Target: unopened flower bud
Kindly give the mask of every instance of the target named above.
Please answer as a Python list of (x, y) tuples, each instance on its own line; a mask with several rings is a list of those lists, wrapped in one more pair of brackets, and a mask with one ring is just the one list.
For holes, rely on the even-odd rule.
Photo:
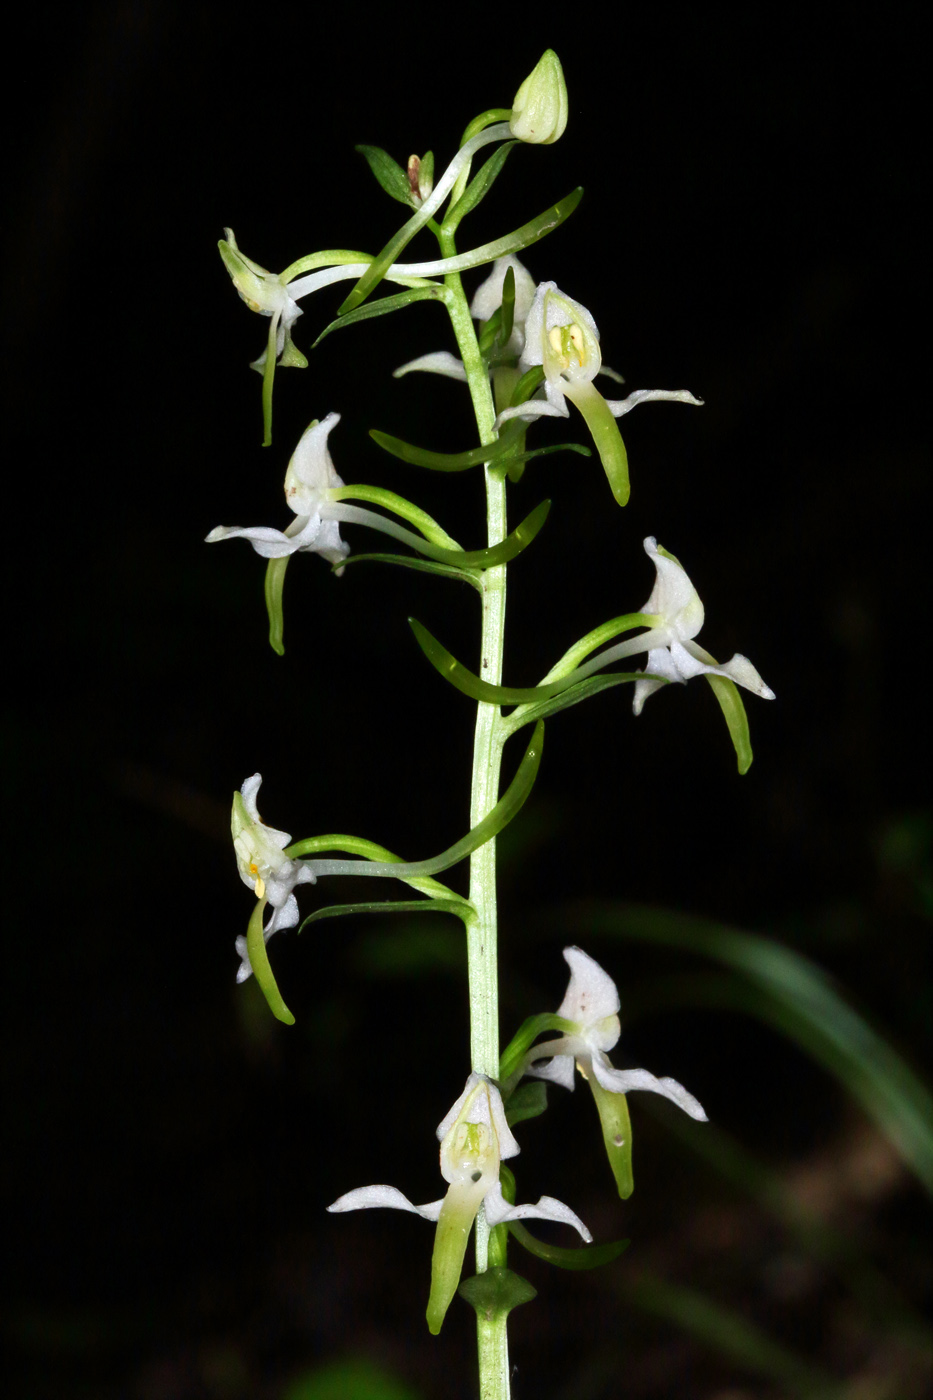
[(521, 85), (515, 97), (510, 122), (512, 136), (532, 144), (551, 144), (561, 137), (566, 127), (568, 116), (568, 94), (560, 62), (555, 52), (549, 48), (542, 56), (535, 68)]

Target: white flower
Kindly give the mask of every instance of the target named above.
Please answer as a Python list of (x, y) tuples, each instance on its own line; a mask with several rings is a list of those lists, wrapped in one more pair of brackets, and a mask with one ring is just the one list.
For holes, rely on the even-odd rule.
[[(539, 283), (525, 322), (525, 347), (519, 364), (523, 372), (539, 364), (545, 372), (545, 401), (534, 400), (500, 415), (500, 422), (508, 417), (569, 416), (565, 399), (570, 398), (579, 408), (594, 395), (602, 399), (591, 383), (602, 368), (599, 331), (590, 312), (558, 289), (554, 282)], [(701, 407), (702, 402), (687, 391), (639, 390), (631, 393), (623, 400), (603, 401), (614, 418), (622, 416), (640, 403), (659, 400), (682, 402)]]
[(536, 1205), (511, 1206), (504, 1198), (499, 1179), (500, 1160), (516, 1155), (520, 1149), (508, 1126), (499, 1089), (484, 1076), (472, 1072), (463, 1091), (436, 1131), (441, 1143), (439, 1168), (449, 1187), (445, 1198), (422, 1206), (413, 1205), (398, 1189), (383, 1184), (360, 1188), (343, 1195), (327, 1209), (334, 1213), (382, 1206), (411, 1212), (438, 1224), (432, 1263), (432, 1283), (427, 1312), (430, 1331), (438, 1333), (459, 1282), (469, 1231), (482, 1205), (490, 1227), (512, 1220), (540, 1218), (572, 1225), (587, 1243), (593, 1237), (572, 1210), (553, 1198), (542, 1196)]
[(303, 311), (280, 278), (246, 256), (239, 250), (232, 230), (228, 228), (218, 246), (225, 265), (241, 298), (251, 310), (272, 319), (268, 346), (251, 366), (262, 373), (265, 367), (269, 346), (275, 344), (275, 359), (284, 366), (306, 367), (308, 361), (292, 342), (291, 327)]
[(644, 540), (645, 551), (653, 561), (656, 569), (656, 580), (650, 596), (642, 611), (656, 616), (657, 622), (647, 633), (612, 650), (616, 657), (647, 651), (646, 679), (636, 681), (633, 702), (634, 714), (639, 714), (647, 697), (662, 686), (665, 680), (683, 682), (699, 674), (723, 676), (764, 699), (775, 699), (774, 693), (764, 682), (751, 662), (741, 654), (734, 655), (730, 661), (718, 666), (713, 657), (693, 640), (702, 628), (705, 615), (703, 605), (691, 581), (679, 561), (658, 546), (653, 536)]
[(257, 553), (266, 558), (280, 558), (298, 551), (318, 553), (333, 564), (339, 564), (349, 553), (349, 546), (341, 540), (337, 521), (328, 515), (329, 492), (344, 485), (334, 467), (327, 444), (328, 434), (339, 421), (339, 415), (331, 413), (322, 421), (315, 420), (304, 432), (290, 460), (285, 479), (285, 496), (296, 517), (284, 532), (270, 527), (215, 527), (205, 539), (210, 542), (239, 537), (248, 539)]
[[(240, 877), (262, 903), (269, 903), (273, 912), (263, 931), (265, 943), (276, 932), (296, 925), (299, 917), (297, 901), (293, 893), (296, 884), (315, 883), (316, 877), (305, 863), (293, 860), (282, 853), (291, 840), (290, 834), (265, 825), (258, 815), (257, 796), (262, 780), (258, 772), (246, 780), (238, 793), (234, 793), (231, 823), (233, 841)], [(253, 972), (248, 955), (246, 935), (236, 939), (236, 949), (242, 959), (236, 981), (245, 981)]]
[[(573, 1024), (573, 1031), (555, 1040), (541, 1043), (533, 1048), (526, 1060), (526, 1073), (555, 1082), (570, 1090), (574, 1088), (574, 1061), (587, 1079), (591, 1075), (609, 1093), (624, 1094), (634, 1089), (649, 1090), (667, 1097), (695, 1119), (705, 1122), (707, 1116), (698, 1101), (676, 1081), (670, 1078), (659, 1079), (645, 1070), (616, 1070), (605, 1053), (616, 1045), (622, 1031), (619, 1018), (620, 1000), (616, 986), (607, 973), (588, 955), (579, 948), (571, 945), (562, 953), (572, 971), (568, 988), (557, 1015)], [(534, 1069), (535, 1061), (552, 1056), (549, 1064)]]
[[(619, 1017), (620, 1002), (616, 986), (606, 972), (580, 948), (571, 946), (562, 953), (571, 970), (570, 983), (557, 1015), (570, 1023), (572, 1029), (558, 1038), (535, 1045), (524, 1060), (524, 1072), (574, 1090), (574, 1063), (591, 1087), (599, 1111), (607, 1153), (623, 1198), (631, 1194), (631, 1132), (625, 1096), (631, 1090), (648, 1090), (665, 1096), (695, 1120), (704, 1121), (708, 1118), (700, 1103), (674, 1078), (658, 1078), (643, 1069), (619, 1070), (613, 1067), (606, 1053), (616, 1045), (621, 1032)], [(537, 1061), (550, 1057), (549, 1064), (538, 1066)]]
[(539, 283), (524, 325), (525, 344), (518, 367), (523, 372), (540, 365), (544, 372), (544, 398), (535, 398), (498, 414), (496, 428), (515, 416), (527, 421), (542, 416), (569, 417), (566, 399), (570, 399), (583, 415), (598, 451), (613, 493), (620, 504), (626, 504), (629, 494), (627, 455), (615, 420), (644, 402), (661, 400), (681, 402), (699, 406), (703, 403), (688, 391), (636, 390), (622, 400), (606, 401), (592, 383), (602, 367), (598, 328), (590, 312), (558, 289), (554, 282)]

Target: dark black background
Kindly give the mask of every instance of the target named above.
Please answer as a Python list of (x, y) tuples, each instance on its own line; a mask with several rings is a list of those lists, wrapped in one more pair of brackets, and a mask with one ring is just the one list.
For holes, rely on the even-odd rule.
[[(562, 55), (571, 119), (558, 146), (517, 150), (459, 246), (499, 236), (581, 183), (586, 196), (571, 221), (525, 258), (596, 315), (606, 360), (635, 387), (689, 387), (707, 400), (702, 411), (650, 405), (625, 420), (634, 495), (619, 513), (595, 463), (558, 455), (533, 464), (514, 493), (514, 520), (548, 494), (557, 507), (545, 532), (511, 571), (507, 678), (530, 685), (579, 633), (646, 600), (652, 578), (639, 541), (653, 533), (685, 563), (707, 606), (703, 642), (718, 655), (747, 652), (779, 696), (749, 705), (757, 762), (740, 780), (714, 703), (700, 684), (656, 697), (636, 723), (620, 689), (552, 721), (536, 794), (503, 845), (503, 1030), (561, 1000), (564, 942), (584, 942), (626, 989), (691, 965), (671, 955), (587, 941), (585, 926), (561, 926), (561, 902), (591, 896), (660, 904), (772, 933), (820, 962), (915, 1064), (924, 1027), (923, 928), (913, 919), (929, 817), (926, 773), (927, 463), (923, 449), (926, 260), (919, 255), (918, 35), (904, 24), (678, 12), (566, 11), (552, 27), (504, 10), (463, 26), (415, 11), (327, 18), (291, 3), (247, 11), (143, 1), (23, 15), (7, 66), (4, 367), (8, 552), (6, 1070), (12, 1136), (3, 1171), (16, 1251), (8, 1317), (21, 1396), (279, 1397), (289, 1376), (353, 1349), (386, 1361), (426, 1396), (472, 1396), (469, 1314), (457, 1303), (438, 1342), (422, 1329), (431, 1232), (412, 1217), (326, 1217), (323, 1205), (349, 1187), (385, 1178), (419, 1201), (439, 1193), (432, 1133), (468, 1073), (462, 955), (455, 930), (433, 924), (418, 945), (392, 925), (334, 923), (273, 945), (274, 964), (299, 1025), (281, 1029), (234, 979), (233, 941), (250, 912), (226, 837), (230, 792), (259, 769), (265, 819), (298, 835), (353, 830), (414, 857), (439, 851), (466, 830), (471, 707), (427, 668), (405, 624), (412, 612), (473, 665), (476, 602), (447, 581), (360, 564), (337, 581), (314, 556), (294, 562), (287, 582), (285, 659), (266, 646), (261, 564), (245, 545), (202, 546), (215, 523), (285, 523), (280, 483), (292, 444), (311, 416), (344, 415), (330, 442), (340, 474), (415, 495), (470, 548), (482, 543), (482, 502), (473, 476), (429, 480), (381, 455), (365, 434), (374, 425), (446, 451), (472, 444), (462, 388), (424, 375), (393, 382), (394, 365), (451, 340), (433, 304), (337, 334), (277, 382), (275, 445), (261, 449), (259, 379), (249, 369), (266, 329), (236, 298), (215, 249), (226, 223), (249, 255), (274, 269), (317, 247), (381, 247), (402, 214), (378, 189), (352, 145), (376, 141), (400, 159), (432, 145), (442, 168), (469, 117), (510, 98), (547, 43)], [(787, 1043), (739, 1016), (672, 1010), (634, 1022), (621, 1059), (683, 1078), (716, 1119), (784, 1171), (863, 1127), (835, 1084)], [(641, 1334), (595, 1277), (555, 1277), (528, 1264), (544, 1301), (515, 1316), (520, 1395), (615, 1396), (619, 1357), (633, 1357), (633, 1395), (767, 1394), (742, 1367), (687, 1349), (670, 1323)], [(671, 1218), (687, 1222), (700, 1191), (692, 1162), (646, 1118), (642, 1191), (624, 1208), (612, 1197), (589, 1105), (579, 1093), (552, 1123), (526, 1128), (521, 1192), (568, 1198), (604, 1238), (667, 1239), (661, 1271), (679, 1271)], [(871, 1239), (896, 1273), (923, 1228), (910, 1182), (895, 1170)], [(712, 1296), (743, 1304), (758, 1274), (740, 1234), (692, 1279)], [(296, 336), (305, 351), (340, 302), (340, 287), (308, 300)], [(785, 1344), (818, 1354), (825, 1340), (777, 1320)], [(828, 1364), (857, 1371), (843, 1345)], [(760, 1269), (783, 1247), (763, 1240)]]

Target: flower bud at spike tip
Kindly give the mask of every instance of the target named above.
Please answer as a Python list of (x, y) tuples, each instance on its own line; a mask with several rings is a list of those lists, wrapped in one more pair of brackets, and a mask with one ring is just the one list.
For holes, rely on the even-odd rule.
[(544, 53), (533, 71), (521, 85), (515, 97), (510, 122), (512, 135), (522, 141), (534, 144), (551, 144), (560, 138), (566, 128), (568, 116), (568, 94), (560, 62), (555, 52), (550, 49)]

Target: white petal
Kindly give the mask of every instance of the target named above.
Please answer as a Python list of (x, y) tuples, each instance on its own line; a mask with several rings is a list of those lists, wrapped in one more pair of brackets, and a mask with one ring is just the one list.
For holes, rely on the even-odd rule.
[(414, 1213), (429, 1221), (437, 1222), (444, 1199), (421, 1206), (414, 1205), (396, 1188), (386, 1185), (373, 1185), (368, 1187), (359, 1188), (343, 1195), (326, 1208), (329, 1213), (339, 1213), (362, 1209), (383, 1207), (397, 1209)]
[(624, 400), (614, 401), (607, 401), (607, 406), (612, 414), (617, 418), (627, 413), (642, 403), (652, 401), (669, 401), (686, 403), (696, 406), (703, 406), (704, 401), (695, 397), (688, 391), (639, 390), (631, 392)]
[(289, 462), (285, 480), (286, 501), (297, 516), (314, 514), (321, 493), (328, 489), (341, 486), (343, 482), (336, 471), (328, 449), (328, 436), (340, 420), (340, 415), (331, 412), (324, 420), (312, 422), (303, 434)]
[(684, 654), (675, 658), (685, 677), (701, 674), (717, 674), (731, 679), (737, 684), (751, 691), (762, 698), (775, 699), (775, 694), (766, 684), (751, 662), (741, 654), (735, 654), (731, 660), (721, 665), (716, 664), (713, 657), (697, 644), (687, 641), (678, 651)]
[(236, 938), (235, 945), (236, 951), (241, 960), (236, 976), (237, 984), (241, 984), (251, 976), (253, 972), (248, 954), (247, 939), (246, 935), (241, 935)]
[(288, 894), (282, 903), (277, 906), (273, 906), (273, 912), (263, 931), (267, 942), (273, 933), (297, 926), (299, 919), (299, 912), (296, 897), (292, 894)]
[[(244, 805), (249, 816), (253, 821), (260, 822), (257, 803), (258, 793), (262, 783), (262, 775), (257, 772), (245, 780), (241, 786), (240, 792)], [(291, 837), (287, 837), (283, 844), (288, 844)]]
[(687, 573), (677, 561), (660, 552), (655, 537), (647, 537), (642, 545), (656, 568), (656, 580), (650, 596), (643, 608), (642, 612), (660, 615), (663, 620), (659, 626), (681, 641), (694, 638), (702, 628), (704, 617), (703, 605)]
[(510, 1158), (520, 1153), (520, 1148), (508, 1125), (500, 1092), (495, 1085), (489, 1084), (489, 1102), (491, 1110), (492, 1123), (498, 1142), (500, 1158)]
[(496, 1182), (484, 1198), (484, 1206), (487, 1222), (492, 1226), (511, 1220), (532, 1218), (548, 1220), (570, 1225), (575, 1228), (585, 1242), (592, 1243), (592, 1235), (577, 1215), (567, 1206), (554, 1198), (543, 1195), (535, 1205), (510, 1205), (503, 1196), (500, 1183)]
[(524, 325), (536, 293), (534, 279), (517, 257), (510, 255), (495, 260), (491, 273), (477, 289), (470, 306), (471, 317), (487, 322), (502, 305), (503, 284), (509, 267), (513, 269), (515, 281), (515, 294), (513, 318), (513, 331), (505, 351), (511, 354), (520, 354), (524, 345)]
[(593, 1070), (600, 1085), (609, 1092), (625, 1094), (633, 1090), (645, 1090), (658, 1093), (672, 1101), (691, 1117), (699, 1121), (707, 1121), (707, 1115), (697, 1100), (678, 1082), (671, 1078), (657, 1078), (646, 1070), (636, 1070), (620, 1071), (601, 1061), (599, 1057), (593, 1057)]
[(503, 410), (496, 418), (494, 427), (497, 432), (504, 423), (512, 419), (519, 418), (529, 422), (541, 416), (564, 417), (570, 417), (565, 402), (563, 408), (556, 406), (542, 399), (532, 399), (523, 404)]
[(499, 1090), (486, 1076), (472, 1072), (468, 1078), (464, 1090), (436, 1130), (438, 1139), (443, 1143), (460, 1117), (466, 1122), (483, 1125), (490, 1128), (497, 1138), (499, 1157), (516, 1156), (520, 1149), (508, 1126)]
[(647, 698), (659, 689), (663, 688), (665, 682), (649, 677), (643, 680), (636, 681), (633, 694), (633, 715), (638, 716), (641, 712)]
[(297, 539), (291, 539), (282, 532), (271, 527), (219, 527), (214, 528), (206, 538), (206, 542), (216, 542), (227, 539), (241, 537), (248, 539), (256, 552), (265, 558), (281, 558), (292, 554), (302, 547)]
[[(557, 1014), (583, 1028), (588, 1028), (608, 1018), (617, 1016), (620, 1009), (620, 1002), (616, 985), (608, 974), (588, 955), (578, 947), (572, 946), (563, 949), (563, 957), (572, 971), (566, 994)], [(608, 1049), (617, 1042), (619, 1032), (617, 1027), (615, 1035), (609, 1044), (599, 1045), (599, 1049)]]
[(434, 373), (466, 382), (467, 377), (463, 362), (447, 351), (427, 353), (408, 362), (393, 371), (393, 377), (400, 378), (412, 371), (421, 371)]
[[(535, 1062), (527, 1066), (523, 1072), (527, 1075), (556, 1083), (572, 1092), (575, 1088), (574, 1059), (572, 1055), (556, 1055), (548, 1062), (539, 1064)], [(536, 1049), (543, 1049), (539, 1045)]]

